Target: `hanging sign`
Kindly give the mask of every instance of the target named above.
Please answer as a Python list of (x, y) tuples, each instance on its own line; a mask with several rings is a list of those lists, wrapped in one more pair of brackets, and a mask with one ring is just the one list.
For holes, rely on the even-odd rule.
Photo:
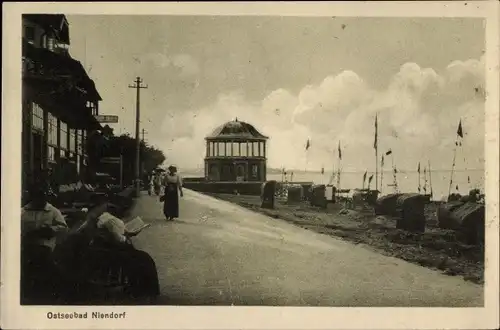
[(95, 119), (100, 123), (118, 123), (118, 116), (114, 115), (94, 115)]

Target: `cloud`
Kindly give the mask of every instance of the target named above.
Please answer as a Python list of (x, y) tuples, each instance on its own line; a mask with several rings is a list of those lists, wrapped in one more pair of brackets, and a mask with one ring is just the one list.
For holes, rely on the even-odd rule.
[[(182, 167), (192, 168), (202, 164), (205, 150), (204, 137), (218, 126), (235, 118), (251, 123), (264, 134), (270, 136), (268, 163), (270, 167), (304, 168), (306, 164), (305, 141), (311, 138), (311, 146), (307, 158), (307, 167), (318, 169), (323, 166), (329, 167), (334, 161), (338, 141), (343, 142), (343, 167), (347, 170), (374, 170), (374, 118), (378, 113), (380, 154), (388, 149), (392, 149), (399, 168), (413, 169), (418, 161), (432, 161), (434, 168), (449, 168), (457, 129), (458, 121), (462, 119), (465, 135), (463, 146), (471, 162), (457, 165), (468, 168), (477, 167), (477, 158), (484, 158), (483, 144), (484, 138), (484, 69), (484, 58), (462, 61), (455, 61), (439, 72), (432, 68), (423, 68), (415, 63), (407, 63), (401, 66), (383, 90), (373, 88), (354, 72), (346, 70), (336, 75), (327, 76), (318, 84), (305, 86), (296, 94), (282, 88), (271, 92), (260, 102), (249, 102), (242, 93), (222, 93), (211, 105), (186, 112), (176, 117), (165, 116), (159, 146), (169, 153), (168, 157)], [(185, 72), (195, 72), (195, 66), (186, 58), (180, 58), (176, 63), (187, 68)]]
[(149, 53), (142, 58), (143, 64), (147, 66), (151, 66), (158, 69), (171, 69), (177, 72), (180, 78), (186, 78), (193, 77), (198, 75), (200, 71), (199, 65), (196, 59), (192, 56), (188, 54), (177, 54), (170, 56), (160, 53)]

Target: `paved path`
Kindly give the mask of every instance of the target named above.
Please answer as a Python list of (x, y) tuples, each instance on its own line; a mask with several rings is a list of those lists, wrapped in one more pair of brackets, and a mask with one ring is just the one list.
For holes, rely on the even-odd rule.
[(371, 306), (388, 307), (398, 307), (483, 306), (483, 290), (480, 286), (393, 258), (384, 256), (344, 241), (303, 229), (283, 221), (252, 212), (233, 204), (186, 190), (180, 205), (181, 218), (173, 222), (167, 222), (163, 219), (162, 206), (156, 196), (142, 196), (133, 211), (133, 215), (138, 215), (153, 225), (135, 238), (135, 246), (150, 253), (157, 264), (162, 289), (161, 304), (189, 305), (250, 305), (367, 307)]

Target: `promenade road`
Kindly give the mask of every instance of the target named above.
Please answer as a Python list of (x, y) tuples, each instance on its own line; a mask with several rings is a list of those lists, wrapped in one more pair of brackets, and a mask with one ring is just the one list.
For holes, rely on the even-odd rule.
[(318, 234), (279, 220), (255, 213), (233, 204), (191, 191), (186, 190), (180, 204), (180, 218), (173, 222), (164, 221), (162, 207), (157, 196), (142, 195), (132, 211), (132, 216), (139, 215), (152, 226), (146, 229), (133, 240), (136, 247), (150, 253), (157, 265), (162, 293), (158, 304), (174, 305), (332, 306), (343, 307), (470, 307), (483, 305), (483, 290), (481, 286), (394, 258), (384, 256), (362, 247), (329, 236)]

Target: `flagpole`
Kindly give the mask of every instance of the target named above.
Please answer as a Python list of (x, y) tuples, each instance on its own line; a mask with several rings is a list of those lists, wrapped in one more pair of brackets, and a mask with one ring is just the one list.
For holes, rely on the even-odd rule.
[(340, 142), (339, 140), (338, 147), (338, 159), (337, 176), (337, 195), (339, 194), (340, 186), (341, 168), (341, 157), (342, 159), (341, 152)]
[(428, 160), (429, 176), (430, 192), (430, 197), (432, 200), (433, 196), (432, 179), (431, 169), (430, 160)]
[(462, 128), (461, 119), (460, 119), (458, 128), (456, 133), (456, 137), (453, 155), (453, 160), (451, 172), (450, 177), (449, 189), (448, 194), (448, 199), (451, 193), (451, 188), (453, 183), (453, 179), (454, 171), (456, 163), (456, 156), (458, 144), (459, 137), (463, 137), (463, 133)]
[(378, 190), (378, 115), (377, 113), (375, 120), (375, 147), (376, 165), (376, 174), (375, 172), (376, 185), (375, 190), (379, 191)]
[(457, 136), (455, 144), (453, 156), (453, 160), (451, 172), (449, 186), (448, 197), (449, 197), (451, 193), (451, 189), (453, 181), (454, 172), (456, 160), (456, 156), (458, 139), (458, 133)]
[(383, 179), (384, 165), (383, 161), (384, 157), (384, 155), (382, 155), (381, 166), (381, 172), (380, 189), (380, 193), (382, 193), (383, 187)]
[(391, 152), (391, 159), (393, 171), (393, 181), (394, 179), (393, 185), (396, 193), (398, 193), (397, 176), (396, 167), (395, 167), (393, 154)]
[(421, 191), (421, 179), (420, 174), (421, 176), (420, 167), (420, 161), (418, 164), (418, 171), (417, 169), (418, 175), (418, 193), (422, 192)]

